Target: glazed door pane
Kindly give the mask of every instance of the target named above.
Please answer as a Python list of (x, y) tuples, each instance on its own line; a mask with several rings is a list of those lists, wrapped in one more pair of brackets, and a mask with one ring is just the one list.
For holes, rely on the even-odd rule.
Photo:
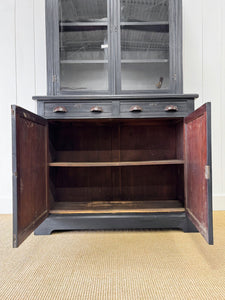
[(168, 21), (168, 4), (169, 6), (168, 0), (140, 0), (136, 1), (128, 0), (120, 0), (121, 6), (121, 21), (126, 22), (130, 22), (135, 21), (139, 22), (158, 21)]
[(85, 0), (59, 0), (59, 36), (60, 76), (60, 87), (61, 91), (74, 91), (83, 92), (103, 90), (107, 91), (109, 88), (108, 80), (109, 76), (109, 38), (108, 13), (107, 0), (95, 0), (91, 1)]
[(153, 0), (141, 0), (137, 1), (125, 0), (120, 0), (120, 37), (121, 59), (121, 89), (125, 91), (128, 90), (168, 90), (170, 87), (169, 40), (169, 23), (168, 19), (169, 11), (169, 0), (163, 0), (159, 1)]

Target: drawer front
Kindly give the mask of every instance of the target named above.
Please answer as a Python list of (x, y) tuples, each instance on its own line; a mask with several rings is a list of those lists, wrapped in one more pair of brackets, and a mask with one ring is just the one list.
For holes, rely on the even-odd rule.
[(111, 117), (112, 111), (112, 102), (102, 102), (90, 101), (86, 102), (82, 101), (82, 102), (72, 102), (49, 103), (45, 103), (44, 108), (44, 116), (49, 119), (59, 119), (88, 118), (107, 118)]
[(164, 101), (160, 102), (161, 101), (132, 101), (126, 102), (121, 101), (120, 106), (120, 117), (125, 118), (134, 118), (157, 117), (182, 117), (186, 116), (189, 112), (190, 108), (189, 109), (188, 105), (187, 101), (172, 101), (168, 102)]

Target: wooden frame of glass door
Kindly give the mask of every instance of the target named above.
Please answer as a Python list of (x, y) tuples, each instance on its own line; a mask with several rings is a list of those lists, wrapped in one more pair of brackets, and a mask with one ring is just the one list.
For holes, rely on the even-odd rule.
[(60, 62), (59, 47), (58, 0), (46, 0), (46, 23), (47, 57), (47, 77), (48, 95), (76, 95), (80, 94), (87, 95), (101, 95), (140, 94), (166, 94), (170, 93), (179, 94), (183, 93), (182, 62), (182, 1), (178, 0), (169, 0), (169, 47), (170, 51), (169, 58), (169, 68), (170, 88), (165, 90), (158, 89), (152, 90), (129, 90), (123, 91), (121, 88), (121, 67), (120, 18), (120, 0), (106, 0), (108, 4), (108, 37), (109, 49), (108, 72), (108, 90), (105, 90), (65, 91), (60, 90)]

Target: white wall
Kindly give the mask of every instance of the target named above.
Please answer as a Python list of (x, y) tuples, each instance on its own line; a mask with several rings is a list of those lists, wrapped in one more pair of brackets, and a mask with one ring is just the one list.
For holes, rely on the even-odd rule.
[[(1, 38), (0, 57), (0, 92), (1, 98), (0, 139), (1, 143), (0, 150), (0, 213), (8, 213), (12, 212), (11, 197), (11, 129), (10, 104), (16, 104), (35, 112), (36, 108), (35, 102), (31, 99), (33, 95), (46, 95), (46, 89), (45, 20), (45, 0), (8, 0), (0, 2), (0, 34)], [(183, 8), (184, 82), (184, 93), (199, 93), (200, 97), (196, 102), (197, 107), (207, 101), (212, 101), (212, 127), (213, 133), (212, 137), (213, 147), (213, 199), (214, 209), (225, 210), (225, 84), (225, 0), (183, 0)]]
[(45, 19), (45, 0), (8, 0), (6, 1), (0, 1), (0, 34), (1, 38), (0, 55), (0, 101), (1, 107), (0, 130), (0, 213), (10, 213), (12, 209), (11, 157), (11, 115), (10, 104), (16, 104), (34, 112), (36, 111), (36, 104), (32, 99), (32, 95), (46, 95), (46, 76)]

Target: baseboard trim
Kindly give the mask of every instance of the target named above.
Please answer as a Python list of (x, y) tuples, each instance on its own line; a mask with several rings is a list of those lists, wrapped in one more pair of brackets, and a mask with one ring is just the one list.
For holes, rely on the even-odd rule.
[(213, 196), (213, 209), (214, 211), (218, 211), (222, 210), (221, 211), (225, 210), (225, 194), (216, 194), (214, 195)]
[(12, 199), (10, 198), (4, 198), (0, 197), (0, 214), (12, 214)]

